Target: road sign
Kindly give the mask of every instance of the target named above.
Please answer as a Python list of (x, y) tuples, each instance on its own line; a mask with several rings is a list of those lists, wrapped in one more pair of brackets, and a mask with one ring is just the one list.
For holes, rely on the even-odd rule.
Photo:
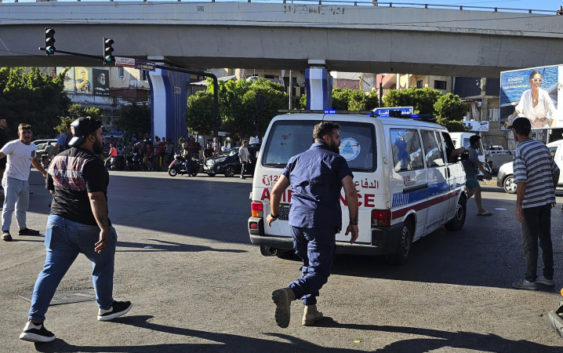
[(115, 66), (126, 67), (135, 67), (135, 63), (137, 61), (133, 58), (124, 57), (120, 57), (116, 56), (115, 59)]
[(155, 63), (143, 60), (135, 60), (135, 68), (142, 70), (146, 70), (153, 71), (155, 70)]
[(390, 112), (394, 111), (395, 112), (400, 112), (401, 116), (408, 115), (410, 115), (409, 116), (413, 114), (414, 110), (412, 106), (408, 106), (406, 107), (395, 107), (375, 108), (373, 111), (375, 116), (384, 117), (389, 117), (391, 116)]

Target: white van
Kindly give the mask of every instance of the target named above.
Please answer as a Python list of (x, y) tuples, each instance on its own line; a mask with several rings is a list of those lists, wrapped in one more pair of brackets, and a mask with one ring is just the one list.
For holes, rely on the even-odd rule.
[(459, 161), (448, 161), (446, 157), (454, 147), (446, 128), (437, 124), (402, 118), (377, 118), (355, 114), (343, 114), (299, 113), (276, 116), (271, 122), (266, 133), (255, 168), (251, 198), (251, 216), (248, 221), (249, 232), (251, 243), (260, 246), (262, 254), (284, 256), (292, 249), (292, 240), (288, 217), (292, 191), (289, 187), (282, 196), (279, 220), (268, 226), (264, 219), (270, 212), (269, 200), (270, 192), (290, 157), (308, 149), (313, 142), (312, 136), (313, 126), (322, 120), (339, 122), (341, 140), (340, 153), (347, 161), (353, 173), (359, 201), (359, 236), (355, 244), (350, 244), (344, 233), (349, 220), (344, 194), (341, 198), (343, 231), (336, 235), (338, 253), (386, 254), (393, 263), (405, 263), (409, 255), (412, 243), (444, 225), (451, 230), (458, 230), (463, 227), (466, 215), (465, 174)]

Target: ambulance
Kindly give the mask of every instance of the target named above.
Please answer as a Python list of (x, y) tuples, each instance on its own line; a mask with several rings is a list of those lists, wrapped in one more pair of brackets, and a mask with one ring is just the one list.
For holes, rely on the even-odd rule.
[(349, 215), (343, 189), (340, 196), (343, 229), (336, 235), (336, 253), (385, 255), (391, 263), (406, 264), (413, 243), (443, 226), (450, 230), (460, 230), (464, 225), (466, 214), (465, 174), (458, 158), (449, 157), (454, 148), (452, 140), (446, 128), (440, 125), (411, 118), (376, 117), (358, 114), (291, 113), (277, 116), (272, 120), (266, 132), (256, 164), (251, 195), (251, 216), (248, 220), (248, 229), (251, 243), (259, 246), (262, 254), (283, 257), (292, 253), (292, 238), (288, 220), (291, 204), (292, 191), (290, 187), (285, 190), (281, 200), (279, 218), (269, 226), (265, 220), (270, 211), (269, 199), (272, 188), (279, 178), (290, 157), (308, 149), (313, 142), (312, 133), (314, 125), (323, 120), (337, 122), (340, 126), (340, 153), (346, 160), (354, 175), (354, 183), (359, 201), (358, 238), (355, 244), (349, 244), (350, 236), (344, 234), (349, 221)]

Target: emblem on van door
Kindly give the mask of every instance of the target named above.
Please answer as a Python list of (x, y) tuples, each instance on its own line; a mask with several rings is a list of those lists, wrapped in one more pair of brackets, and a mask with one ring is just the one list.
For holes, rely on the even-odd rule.
[(351, 137), (341, 139), (341, 143), (339, 147), (340, 153), (347, 161), (351, 161), (355, 159), (359, 156), (361, 149), (360, 145), (356, 139)]

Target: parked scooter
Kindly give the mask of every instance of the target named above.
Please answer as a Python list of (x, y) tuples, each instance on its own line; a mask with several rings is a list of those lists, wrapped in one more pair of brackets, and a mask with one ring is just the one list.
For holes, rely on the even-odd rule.
[(198, 160), (194, 158), (191, 158), (189, 164), (189, 171), (186, 171), (185, 164), (185, 160), (180, 154), (174, 154), (174, 160), (170, 164), (168, 168), (168, 172), (170, 176), (174, 177), (179, 174), (179, 175), (188, 174), (192, 176), (196, 176), (200, 169), (200, 165)]

